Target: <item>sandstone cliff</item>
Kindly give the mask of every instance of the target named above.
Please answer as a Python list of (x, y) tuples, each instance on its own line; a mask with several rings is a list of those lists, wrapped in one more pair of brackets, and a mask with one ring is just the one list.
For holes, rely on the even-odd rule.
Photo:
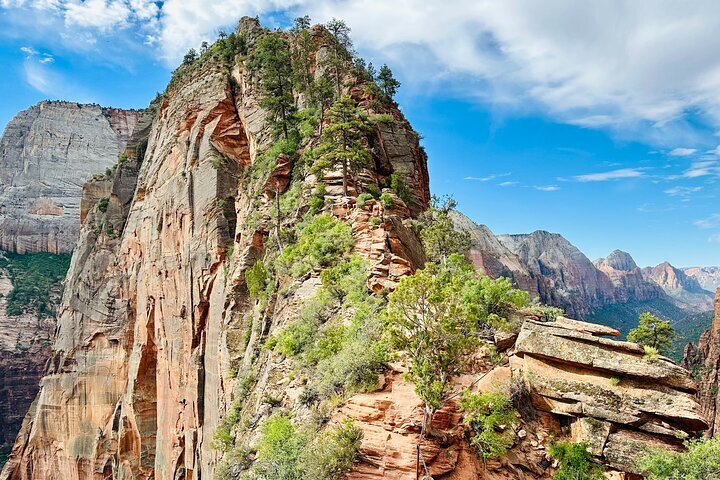
[(7, 126), (0, 142), (0, 250), (22, 253), (29, 252), (67, 253), (74, 249), (79, 229), (81, 187), (90, 176), (114, 165), (133, 132), (141, 112), (72, 103), (46, 101), (19, 113)]
[[(368, 131), (365, 145), (373, 160), (349, 178), (349, 195), (344, 195), (342, 169), (315, 170), (307, 166), (318, 143), (319, 124), (300, 140), (296, 152), (276, 152), (266, 111), (261, 106), (257, 83), (243, 58), (267, 32), (254, 19), (243, 18), (237, 30), (245, 48), (226, 66), (212, 50), (192, 64), (180, 68), (157, 108), (151, 129), (140, 128), (128, 142), (142, 147), (128, 150), (128, 158), (105, 175), (96, 176), (84, 187), (84, 222), (67, 279), (53, 351), (36, 400), (25, 421), (0, 480), (118, 479), (169, 480), (211, 479), (222, 471), (235, 480), (257, 460), (251, 447), (261, 434), (263, 422), (279, 411), (330, 425), (351, 417), (363, 434), (358, 458), (347, 478), (414, 479), (419, 465), (416, 447), (422, 421), (422, 403), (402, 377), (403, 365), (390, 364), (373, 370), (360, 389), (344, 392), (341, 387), (357, 373), (333, 364), (320, 387), (293, 356), (297, 351), (285, 334), (295, 328), (304, 335), (356, 329), (357, 339), (370, 335), (372, 307), (381, 295), (425, 262), (412, 222), (429, 204), (426, 158), (417, 136), (394, 103), (377, 97), (371, 85), (347, 65), (341, 88), (365, 113), (386, 115)], [(548, 323), (528, 312), (515, 318), (499, 367), (484, 350), (454, 384), (484, 391), (517, 383), (524, 408), (508, 455), (485, 464), (471, 448), (455, 402), (451, 401), (433, 419), (449, 438), (424, 441), (421, 458), (435, 478), (550, 479), (555, 469), (545, 449), (552, 438), (572, 437), (590, 442), (597, 457), (620, 479), (637, 470), (631, 458), (646, 444), (677, 449), (677, 436), (705, 429), (689, 374), (666, 359), (647, 363), (638, 346), (599, 338), (614, 330), (558, 317)], [(357, 257), (368, 271), (361, 270), (361, 303), (348, 308), (337, 302), (343, 291), (325, 291), (329, 273), (340, 283), (350, 280)], [(322, 28), (311, 28), (313, 75), (321, 75), (332, 39)], [(346, 236), (353, 254), (332, 265), (318, 260)], [(331, 353), (326, 359), (344, 358), (347, 362), (371, 354), (368, 343)], [(309, 245), (307, 257), (287, 267), (297, 249)], [(312, 241), (322, 234), (332, 236), (319, 246)], [(274, 276), (268, 280), (264, 264), (272, 267)], [(319, 221), (320, 231), (309, 229)]]
[(684, 366), (690, 370), (697, 381), (699, 385), (698, 397), (702, 406), (703, 412), (708, 421), (710, 426), (707, 432), (708, 436), (716, 436), (720, 428), (718, 421), (718, 407), (720, 400), (720, 394), (718, 390), (718, 386), (720, 371), (720, 287), (716, 292), (714, 302), (715, 306), (713, 319), (710, 328), (700, 336), (697, 346), (691, 343), (686, 346), (683, 362)]
[(661, 286), (666, 293), (680, 304), (691, 310), (701, 312), (709, 311), (713, 309), (713, 294), (701, 286), (697, 279), (667, 262), (664, 262), (654, 267), (648, 267), (643, 269), (643, 276)]

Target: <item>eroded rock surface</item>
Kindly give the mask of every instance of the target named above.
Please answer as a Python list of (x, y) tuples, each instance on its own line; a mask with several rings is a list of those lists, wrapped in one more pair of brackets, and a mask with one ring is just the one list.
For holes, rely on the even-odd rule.
[(68, 253), (75, 247), (80, 226), (80, 200), (83, 183), (93, 175), (113, 166), (124, 149), (136, 126), (142, 112), (105, 108), (95, 105), (45, 101), (24, 111), (10, 121), (0, 141), (0, 249), (18, 253), (35, 252)]

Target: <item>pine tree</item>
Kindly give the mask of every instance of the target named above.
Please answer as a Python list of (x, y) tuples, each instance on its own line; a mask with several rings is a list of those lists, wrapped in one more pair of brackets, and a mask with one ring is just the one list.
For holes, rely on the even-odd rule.
[(282, 135), (287, 140), (294, 131), (296, 109), (293, 92), (292, 79), (292, 70), (290, 46), (283, 34), (279, 32), (267, 33), (261, 38), (248, 63), (249, 69), (259, 72), (262, 95), (261, 106), (268, 111), (275, 137)]
[(294, 23), (292, 30), (293, 33), (297, 33), (303, 30), (309, 29), (311, 25), (311, 18), (307, 15), (295, 18)]
[(193, 63), (198, 57), (198, 55), (195, 49), (191, 48), (185, 55), (183, 59), (183, 65), (189, 65)]
[(324, 130), (318, 150), (318, 158), (313, 166), (314, 172), (322, 172), (329, 168), (342, 166), (343, 184), (343, 195), (348, 196), (348, 178), (349, 174), (355, 175), (362, 167), (368, 165), (373, 158), (366, 147), (365, 140), (368, 133), (371, 129), (371, 122), (350, 97), (343, 96), (334, 102), (329, 112), (329, 124)]
[(293, 41), (293, 56), (292, 61), (293, 81), (296, 91), (309, 92), (312, 86), (313, 80), (313, 66), (316, 47), (309, 30), (310, 22), (310, 18), (307, 16), (295, 19), (295, 25), (292, 30), (294, 34)]
[(630, 331), (627, 336), (628, 341), (638, 343), (644, 346), (650, 347), (655, 349), (662, 354), (666, 354), (670, 352), (672, 344), (672, 340), (675, 338), (676, 334), (668, 321), (663, 320), (648, 312), (640, 314), (638, 327)]
[(319, 109), (319, 116), (320, 134), (323, 134), (323, 126), (327, 109), (332, 105), (334, 97), (334, 90), (332, 81), (327, 74), (323, 74), (315, 81), (311, 85), (309, 92), (310, 102)]
[(345, 66), (352, 56), (353, 48), (353, 44), (350, 35), (350, 29), (344, 21), (334, 18), (324, 26), (331, 34), (335, 40), (330, 46), (331, 54), (327, 60), (327, 65), (333, 74), (335, 82), (337, 96), (340, 97), (342, 86), (342, 77)]
[(391, 70), (385, 63), (380, 69), (377, 77), (378, 85), (383, 92), (386, 96), (392, 99), (401, 85), (399, 81), (394, 78)]

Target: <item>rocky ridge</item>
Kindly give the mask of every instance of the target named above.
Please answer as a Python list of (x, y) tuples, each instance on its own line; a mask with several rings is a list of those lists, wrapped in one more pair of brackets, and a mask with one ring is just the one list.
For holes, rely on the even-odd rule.
[(713, 291), (720, 287), (720, 267), (692, 267), (683, 269), (684, 273), (688, 276), (696, 279), (703, 289), (710, 291)]
[[(295, 362), (264, 344), (296, 321), (322, 288), (321, 266), (298, 276), (281, 276), (265, 303), (251, 296), (246, 273), (286, 238), (272, 232), (297, 232), (312, 198), (321, 198), (327, 216), (352, 229), (353, 251), (369, 264), (368, 288), (376, 292), (393, 288), (398, 279), (424, 264), (422, 247), (410, 223), (429, 203), (426, 159), (416, 134), (395, 105), (386, 102), (381, 110), (392, 120), (375, 126), (367, 140), (373, 160), (350, 185), (350, 196), (343, 195), (340, 171), (326, 171), (321, 179), (281, 155), (264, 164), (272, 139), (256, 84), (242, 62), (234, 62), (229, 69), (208, 55), (179, 73), (158, 105), (151, 129), (139, 129), (128, 143), (140, 146), (108, 174), (95, 177), (84, 187), (84, 221), (67, 279), (56, 338), (41, 389), (17, 439), (10, 460), (0, 475), (1, 480), (106, 479), (170, 480), (212, 478), (223, 463), (236, 478), (248, 465), (217, 448), (212, 437), (228, 414), (241, 417), (235, 442), (257, 440), (259, 425), (273, 413), (285, 411), (300, 419), (314, 414), (302, 398), (307, 380), (296, 374)], [(706, 427), (692, 394), (695, 388), (688, 373), (662, 357), (656, 364), (645, 361), (637, 346), (598, 337), (618, 332), (599, 326), (562, 318), (547, 323), (528, 312), (515, 319), (502, 366), (487, 363), (486, 351), (455, 384), (482, 391), (519, 383), (528, 397), (509, 453), (485, 464), (470, 447), (455, 400), (434, 416), (435, 426), (448, 432), (448, 441), (428, 440), (421, 448), (430, 473), (441, 478), (550, 479), (555, 470), (545, 448), (553, 438), (564, 438), (569, 424), (574, 438), (590, 441), (597, 456), (619, 478), (631, 478), (633, 448), (649, 444), (676, 449), (676, 436)], [(376, 390), (352, 396), (331, 411), (330, 422), (352, 417), (363, 434), (359, 457), (347, 478), (416, 478), (416, 448), (422, 417), (422, 403), (402, 377), (403, 365), (390, 365), (378, 375)], [(376, 113), (378, 103), (361, 80), (348, 73), (344, 89), (366, 113)], [(266, 31), (254, 19), (244, 18), (237, 29), (250, 49)], [(317, 72), (328, 49), (326, 31), (316, 27), (310, 31), (317, 48), (313, 62)], [(393, 172), (409, 187), (405, 201), (386, 185)], [(372, 186), (387, 196), (356, 205), (357, 195)], [(277, 224), (275, 196), (284, 189), (279, 203), (287, 213)], [(312, 134), (301, 149), (317, 141)]]

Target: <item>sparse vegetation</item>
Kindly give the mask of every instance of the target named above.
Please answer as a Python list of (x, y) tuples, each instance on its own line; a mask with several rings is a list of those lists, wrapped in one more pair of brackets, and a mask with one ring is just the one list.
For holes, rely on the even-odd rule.
[(585, 443), (559, 442), (549, 446), (549, 452), (552, 457), (559, 462), (559, 467), (554, 476), (554, 480), (601, 480), (605, 478), (603, 474), (603, 467), (592, 460), (592, 455), (588, 450), (588, 445)]
[(484, 459), (494, 458), (504, 455), (513, 443), (515, 434), (510, 425), (516, 421), (517, 413), (513, 407), (510, 398), (498, 392), (472, 393), (466, 390), (463, 394), (460, 403), (461, 410), (464, 414), (464, 422), (469, 428), (471, 432), (470, 442), (480, 457)]
[(292, 479), (299, 480), (332, 479), (340, 478), (352, 465), (356, 458), (361, 439), (361, 431), (348, 420), (321, 430), (309, 425), (295, 425), (287, 414), (277, 414), (265, 420), (260, 429), (260, 436), (257, 446), (257, 461), (252, 468), (252, 473), (258, 478), (269, 480), (283, 480)]
[(451, 254), (463, 254), (470, 249), (470, 236), (466, 231), (458, 232), (454, 227), (451, 214), (455, 209), (457, 204), (452, 198), (448, 197), (441, 198), (433, 197), (430, 209), (422, 215), (420, 227), (420, 236), (429, 260), (438, 263), (444, 264)]
[(281, 266), (294, 276), (299, 278), (315, 268), (331, 266), (347, 254), (354, 244), (350, 226), (345, 223), (341, 222), (326, 214), (321, 214), (310, 219), (299, 230), (296, 244), (287, 247), (279, 258)]

